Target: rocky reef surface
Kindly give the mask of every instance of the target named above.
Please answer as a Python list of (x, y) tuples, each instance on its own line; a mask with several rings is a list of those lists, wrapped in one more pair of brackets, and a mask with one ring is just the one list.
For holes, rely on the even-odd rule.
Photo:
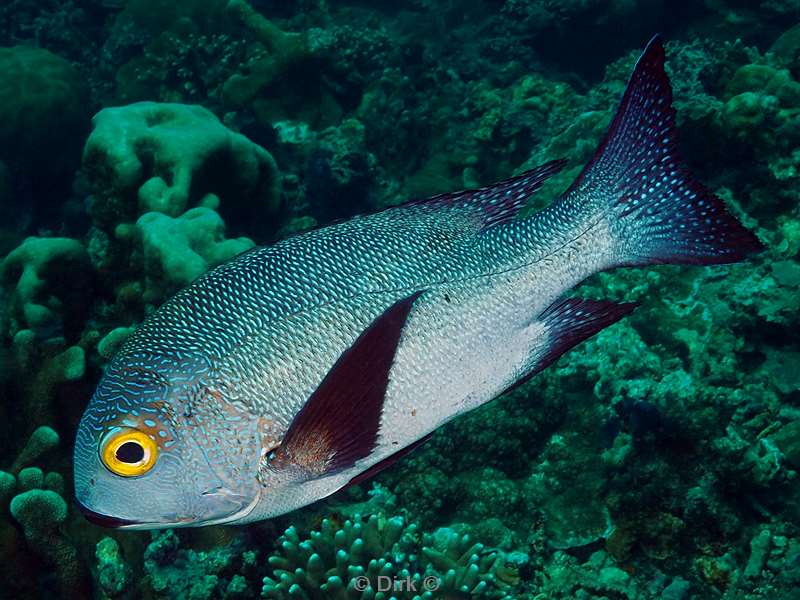
[[(800, 54), (800, 6), (791, 0), (689, 2), (569, 0), (406, 0), (394, 3), (250, 0), (9, 0), (0, 5), (0, 504), (0, 595), (11, 598), (367, 598), (792, 599), (800, 583)], [(74, 508), (71, 493), (71, 446), (78, 420), (108, 359), (142, 317), (204, 271), (254, 246), (343, 217), (426, 195), (490, 183), (552, 159), (567, 157), (570, 165), (534, 198), (533, 211), (563, 191), (592, 154), (615, 109), (637, 54), (656, 30), (665, 36), (683, 154), (692, 168), (764, 242), (767, 250), (747, 263), (703, 269), (671, 266), (595, 275), (576, 292), (585, 296), (643, 303), (636, 313), (573, 350), (525, 386), (447, 425), (423, 447), (376, 478), (293, 514), (249, 527), (140, 533), (107, 531), (86, 523)], [(414, 589), (380, 590), (381, 576), (409, 582)]]

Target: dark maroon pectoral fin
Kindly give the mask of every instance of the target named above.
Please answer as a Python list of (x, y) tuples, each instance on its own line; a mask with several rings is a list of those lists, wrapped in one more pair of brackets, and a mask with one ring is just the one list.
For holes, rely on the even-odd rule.
[(568, 298), (557, 301), (545, 310), (539, 318), (548, 327), (549, 345), (546, 352), (539, 361), (536, 368), (537, 372), (545, 368), (574, 346), (594, 335), (628, 315), (637, 307), (639, 303), (619, 303), (577, 298)]
[(368, 456), (376, 446), (384, 400), (390, 372), (403, 329), (414, 303), (422, 292), (418, 292), (393, 304), (370, 325), (340, 357), (292, 422), (281, 444), (272, 453), (269, 460), (270, 467), (277, 470), (297, 468), (310, 478), (331, 474), (353, 466), (357, 461)]

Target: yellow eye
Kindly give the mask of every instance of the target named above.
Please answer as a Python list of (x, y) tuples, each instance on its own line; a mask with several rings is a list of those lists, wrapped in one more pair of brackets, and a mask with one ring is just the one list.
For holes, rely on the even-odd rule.
[(125, 428), (125, 429), (116, 430), (107, 435), (101, 446), (100, 455), (105, 466), (114, 474), (125, 477), (132, 477), (145, 474), (154, 466), (158, 456), (158, 448), (156, 442), (148, 435), (136, 429)]

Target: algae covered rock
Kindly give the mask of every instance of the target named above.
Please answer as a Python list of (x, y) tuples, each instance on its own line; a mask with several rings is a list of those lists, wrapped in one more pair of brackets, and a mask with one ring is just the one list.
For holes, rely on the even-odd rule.
[(130, 222), (143, 213), (153, 211), (176, 217), (210, 193), (221, 198), (221, 211), (226, 219), (252, 224), (267, 223), (280, 205), (280, 177), (274, 160), (268, 152), (242, 135), (230, 130), (211, 112), (200, 106), (164, 103), (141, 102), (126, 106), (102, 109), (93, 119), (93, 129), (84, 148), (84, 167), (88, 174), (93, 194), (91, 214), (101, 228), (111, 229), (120, 222)]

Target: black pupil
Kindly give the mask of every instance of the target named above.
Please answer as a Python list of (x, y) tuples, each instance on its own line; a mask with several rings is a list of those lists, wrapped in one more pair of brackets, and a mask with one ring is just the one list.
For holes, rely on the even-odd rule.
[(141, 445), (135, 442), (129, 441), (124, 443), (117, 449), (115, 454), (117, 459), (122, 462), (131, 464), (140, 462), (144, 456), (144, 450)]

